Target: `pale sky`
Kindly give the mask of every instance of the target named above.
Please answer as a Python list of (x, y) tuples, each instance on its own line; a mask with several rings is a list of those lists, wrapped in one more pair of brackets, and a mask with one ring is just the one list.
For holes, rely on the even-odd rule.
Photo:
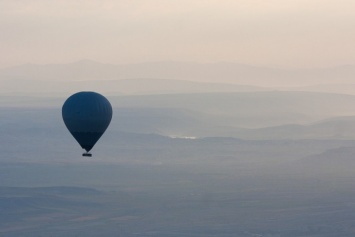
[(86, 59), (90, 59), (105, 63), (119, 64), (168, 60), (179, 61), (208, 62), (226, 61), (257, 65), (284, 67), (323, 67), (347, 64), (355, 64), (355, 0), (119, 0), (0, 0), (0, 68), (25, 63), (66, 63)]

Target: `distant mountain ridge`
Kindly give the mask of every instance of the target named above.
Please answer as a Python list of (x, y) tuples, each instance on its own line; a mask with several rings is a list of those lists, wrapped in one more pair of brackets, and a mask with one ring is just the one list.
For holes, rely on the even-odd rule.
[(295, 139), (293, 140), (302, 139), (355, 139), (355, 116), (345, 116), (343, 117), (335, 117), (330, 119), (319, 121), (315, 123), (307, 124), (303, 125), (297, 124), (291, 124), (271, 127), (255, 129), (235, 129), (234, 133), (234, 137), (245, 139), (252, 139), (263, 140), (276, 139), (274, 140), (283, 139)]
[[(202, 119), (203, 124), (216, 123), (224, 127), (234, 127), (255, 128), (275, 126), (287, 124), (304, 124), (314, 122), (332, 117), (347, 116), (355, 116), (355, 96), (351, 95), (307, 92), (288, 92), (266, 91), (261, 91), (257, 92), (237, 92), (174, 94), (144, 95), (107, 96), (116, 112), (119, 113), (123, 109), (130, 109), (135, 119), (143, 116), (157, 116), (157, 120), (162, 115), (175, 115), (175, 113), (171, 114), (167, 109), (176, 109), (180, 111), (193, 111), (193, 114)], [(48, 108), (61, 108), (65, 100), (70, 94), (68, 92), (67, 96), (54, 97), (18, 96), (0, 96), (0, 106), (4, 108), (37, 108), (41, 107)], [(163, 110), (166, 112), (160, 112), (154, 115), (158, 110)], [(135, 114), (134, 110), (142, 114)], [(131, 119), (130, 122), (135, 121)]]
[[(254, 121), (244, 121), (237, 117), (230, 119), (232, 115), (208, 114), (191, 110), (175, 108), (144, 108), (140, 107), (134, 108), (130, 107), (128, 108), (114, 108), (114, 116), (110, 128), (102, 139), (109, 143), (110, 137), (115, 144), (118, 137), (127, 138), (127, 134), (150, 135), (164, 136), (166, 138), (181, 138), (230, 137), (247, 140), (292, 140), (307, 139), (330, 140), (355, 140), (355, 116), (336, 117), (311, 123), (287, 123), (291, 120), (297, 120), (298, 118), (287, 119), (283, 113), (279, 115), (282, 123), (276, 126), (273, 124), (274, 120), (266, 122), (264, 117), (259, 118), (261, 121), (257, 124), (264, 126), (257, 128), (249, 128), (245, 126)], [(2, 122), (0, 125), (0, 132), (6, 138), (0, 142), (5, 147), (7, 145), (11, 146), (13, 139), (18, 139), (35, 134), (42, 136), (50, 136), (53, 138), (66, 137), (70, 140), (70, 134), (65, 130), (65, 126), (62, 121), (60, 108), (37, 108), (19, 109), (11, 108), (7, 109), (3, 108), (0, 111), (2, 115)], [(252, 116), (248, 120), (253, 120)]]
[(301, 159), (290, 162), (286, 162), (277, 167), (277, 171), (278, 170), (286, 174), (294, 176), (296, 175), (305, 177), (322, 175), (329, 178), (339, 177), (341, 173), (342, 177), (351, 176), (354, 174), (355, 160), (354, 158), (355, 154), (355, 148), (352, 144), (348, 146), (345, 146), (336, 148), (332, 148), (326, 151), (322, 152), (318, 154), (311, 155)]
[(63, 64), (49, 64), (45, 65), (27, 64), (8, 68), (0, 69), (0, 80), (18, 79), (27, 80), (48, 80), (69, 81), (104, 80), (116, 80), (138, 78), (150, 78), (180, 80), (203, 82), (215, 82), (248, 85), (265, 87), (298, 86), (309, 86), (317, 84), (332, 84), (337, 83), (346, 84), (353, 83), (355, 75), (355, 66), (350, 65), (331, 68), (307, 69), (279, 69), (253, 66), (235, 63), (222, 62), (216, 63), (171, 62), (173, 61), (130, 64), (121, 65), (105, 64), (89, 60), (84, 60), (73, 63)]
[(265, 91), (270, 89), (253, 86), (229, 84), (215, 83), (204, 83), (180, 80), (143, 78), (141, 79), (102, 80), (98, 81), (93, 80), (81, 81), (68, 81), (36, 80), (14, 79), (0, 80), (0, 95), (15, 96), (28, 96), (32, 95), (39, 96), (61, 96), (80, 91), (95, 91), (109, 95), (133, 95), (156, 94), (171, 94), (194, 93), (201, 93), (232, 92), (240, 92), (261, 91)]

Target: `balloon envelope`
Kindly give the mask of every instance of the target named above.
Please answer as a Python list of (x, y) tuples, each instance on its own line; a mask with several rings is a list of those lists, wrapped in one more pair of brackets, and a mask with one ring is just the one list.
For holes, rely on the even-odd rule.
[(85, 149), (88, 153), (92, 148), (102, 135), (105, 131), (109, 125), (112, 117), (112, 108), (110, 102), (103, 96), (95, 92), (79, 92), (69, 97), (65, 102), (62, 108), (62, 116), (65, 124), (68, 129), (73, 136), (81, 146), (84, 150)]

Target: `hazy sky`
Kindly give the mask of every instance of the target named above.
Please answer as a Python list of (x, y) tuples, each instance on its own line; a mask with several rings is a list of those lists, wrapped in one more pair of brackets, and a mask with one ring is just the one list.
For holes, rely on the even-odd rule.
[(108, 63), (124, 63), (169, 60), (205, 62), (230, 61), (250, 64), (294, 67), (318, 67), (345, 64), (355, 64), (355, 0), (180, 0), (25, 0), (0, 0), (0, 68), (23, 63), (60, 63), (71, 62), (83, 59), (90, 59)]

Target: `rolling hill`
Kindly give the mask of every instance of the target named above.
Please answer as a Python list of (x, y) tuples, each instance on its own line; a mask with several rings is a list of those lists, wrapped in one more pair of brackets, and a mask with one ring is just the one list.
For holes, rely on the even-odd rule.
[(303, 86), (308, 86), (320, 84), (337, 84), (352, 83), (355, 73), (355, 67), (350, 65), (331, 68), (301, 69), (281, 69), (260, 67), (235, 63), (222, 62), (218, 63), (204, 63), (206, 64), (187, 62), (172, 62), (172, 61), (119, 65), (105, 64), (89, 60), (84, 60), (66, 64), (49, 64), (45, 65), (27, 64), (8, 68), (0, 69), (0, 80), (15, 80), (19, 79), (23, 80), (58, 81), (76, 81), (99, 80), (116, 80), (138, 78), (149, 78), (181, 80), (204, 82), (213, 82), (270, 87), (284, 86), (288, 87)]

